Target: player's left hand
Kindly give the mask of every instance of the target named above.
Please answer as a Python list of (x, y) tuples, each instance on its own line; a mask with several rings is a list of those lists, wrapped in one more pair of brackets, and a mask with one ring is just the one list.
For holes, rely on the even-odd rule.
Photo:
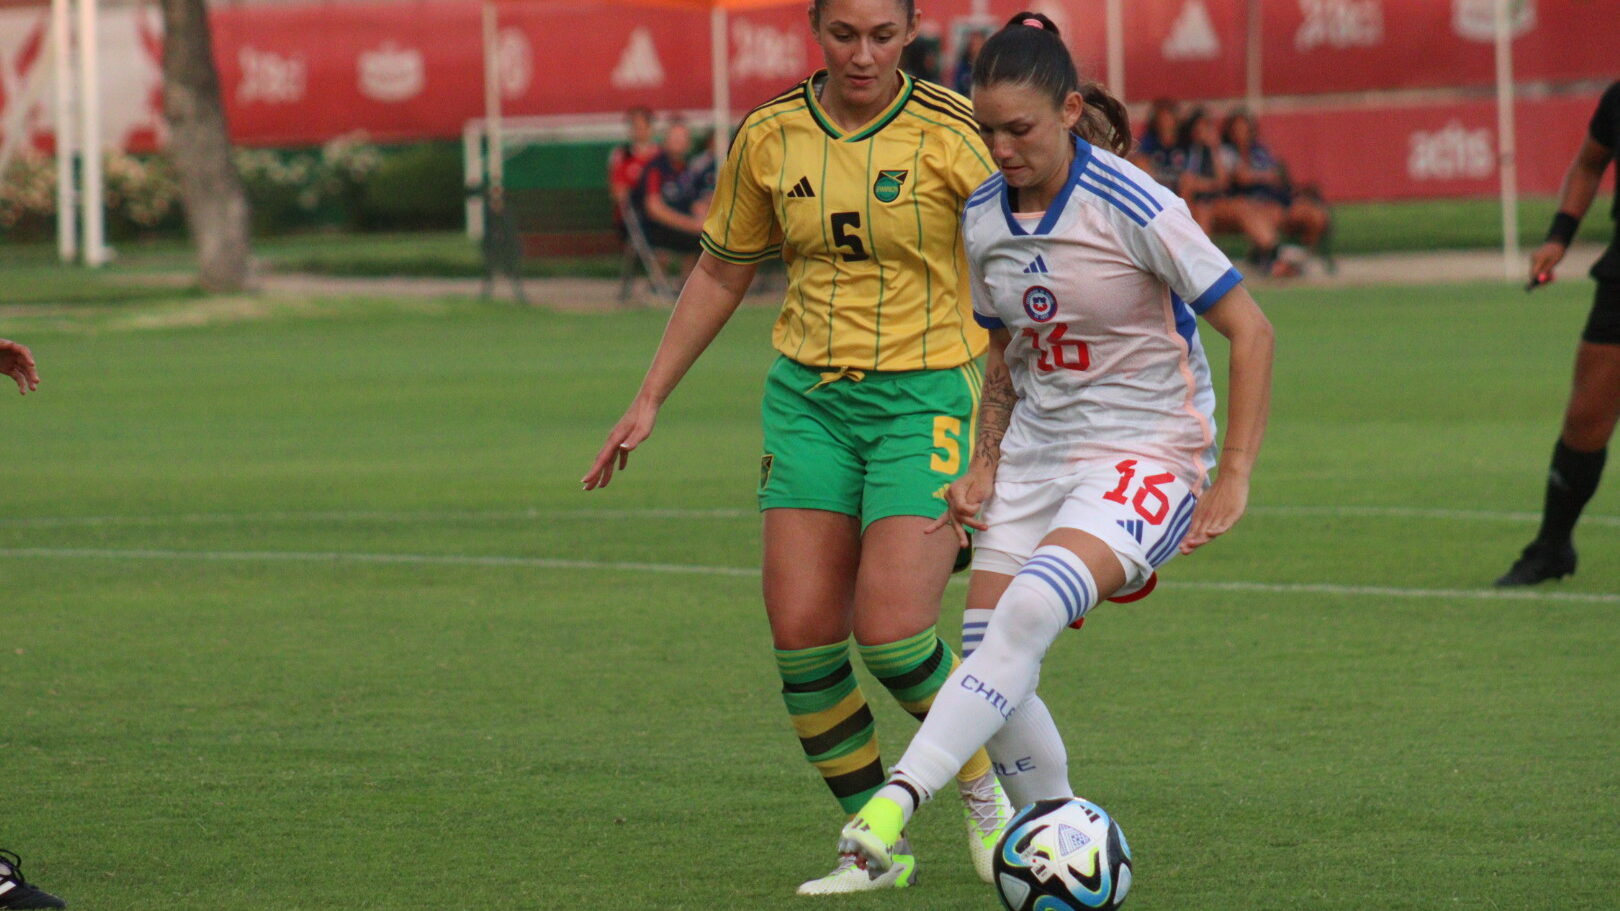
[(5, 339), (0, 339), (0, 373), (11, 377), (17, 384), (20, 393), (25, 395), (30, 391), (37, 390), (40, 380), (35, 362), (29, 349), (25, 345)]
[(970, 547), (970, 542), (964, 526), (983, 531), (989, 527), (977, 518), (985, 502), (992, 493), (994, 484), (994, 471), (975, 466), (948, 487), (946, 493), (947, 510), (924, 529), (926, 534), (931, 534), (948, 525), (955, 531), (960, 548)]
[(1199, 547), (1232, 528), (1245, 512), (1249, 490), (1249, 482), (1246, 476), (1222, 472), (1205, 496), (1201, 498), (1195, 508), (1189, 530), (1180, 546), (1180, 553), (1189, 554)]
[(585, 476), (581, 480), (583, 489), (587, 491), (607, 486), (613, 476), (615, 469), (622, 470), (626, 467), (630, 453), (651, 435), (657, 416), (658, 405), (638, 397), (609, 434)]

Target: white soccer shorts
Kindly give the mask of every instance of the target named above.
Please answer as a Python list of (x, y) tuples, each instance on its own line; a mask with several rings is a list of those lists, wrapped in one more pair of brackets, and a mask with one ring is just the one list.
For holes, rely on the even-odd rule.
[(1081, 462), (1073, 473), (1060, 478), (1032, 482), (996, 481), (993, 493), (981, 516), (989, 529), (976, 535), (972, 569), (1015, 576), (1050, 531), (1069, 527), (1095, 536), (1110, 545), (1126, 571), (1126, 583), (1111, 598), (1127, 597), (1147, 586), (1155, 570), (1175, 555), (1190, 526), (1197, 497), (1190, 487), (1164, 465), (1144, 459), (1128, 458), (1110, 462)]

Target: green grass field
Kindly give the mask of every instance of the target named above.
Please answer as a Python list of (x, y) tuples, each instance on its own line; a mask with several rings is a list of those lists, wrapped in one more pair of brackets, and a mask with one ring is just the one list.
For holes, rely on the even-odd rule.
[[(922, 859), (918, 889), (818, 903), (791, 895), (799, 880), (826, 871), (840, 817), (789, 733), (758, 596), (757, 409), (770, 312), (743, 310), (665, 409), (656, 434), (605, 492), (581, 493), (576, 480), (636, 384), (662, 327), (663, 314), (562, 315), (466, 302), (214, 300), (183, 298), (106, 307), (0, 309), (0, 328), (34, 346), (45, 381), (37, 395), (0, 399), (0, 845), (22, 852), (30, 876), (80, 909), (483, 908), (992, 909), (995, 897), (969, 873), (954, 797), (924, 811), (913, 833)], [(1159, 593), (1135, 606), (1106, 606), (1052, 649), (1041, 686), (1068, 739), (1076, 788), (1118, 816), (1137, 855), (1133, 909), (1611, 909), (1620, 872), (1620, 621), (1620, 482), (1600, 490), (1577, 537), (1583, 564), (1573, 581), (1501, 597), (1487, 587), (1529, 537), (1590, 285), (1574, 279), (1528, 297), (1511, 286), (1265, 292), (1280, 338), (1274, 415), (1248, 518), (1229, 537), (1169, 566)], [(872, 696), (890, 763), (913, 726), (880, 691)], [(955, 624), (964, 587), (948, 591), (946, 625)]]
[[(479, 247), (460, 232), (352, 234), (317, 233), (257, 238), (253, 252), (269, 270), (351, 277), (478, 277), (483, 275)], [(97, 277), (76, 276), (57, 268), (54, 244), (0, 244), (0, 265), (8, 279), (0, 289), (0, 303), (81, 302), (115, 293), (127, 299), (148, 299), (168, 293), (151, 287), (152, 276), (165, 273), (187, 281), (195, 259), (180, 239), (117, 242), (115, 260)], [(1341, 255), (1501, 247), (1499, 203), (1493, 199), (1441, 199), (1397, 202), (1348, 203), (1335, 206), (1334, 250)], [(568, 258), (533, 258), (523, 262), (524, 274), (535, 277), (563, 276), (617, 277), (621, 265), (617, 256)], [(1540, 244), (1557, 203), (1552, 197), (1523, 197), (1519, 210), (1520, 242), (1527, 251)], [(1596, 205), (1577, 236), (1581, 242), (1604, 243), (1612, 236), (1613, 224)], [(1222, 242), (1234, 256), (1246, 249), (1237, 237), (1222, 237)]]

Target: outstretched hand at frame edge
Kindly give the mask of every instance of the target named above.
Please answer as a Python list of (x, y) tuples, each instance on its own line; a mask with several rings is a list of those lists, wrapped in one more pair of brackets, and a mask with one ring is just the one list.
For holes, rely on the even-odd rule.
[(0, 372), (11, 377), (17, 384), (20, 394), (26, 395), (30, 391), (37, 390), (40, 380), (35, 361), (28, 346), (6, 339), (0, 339)]

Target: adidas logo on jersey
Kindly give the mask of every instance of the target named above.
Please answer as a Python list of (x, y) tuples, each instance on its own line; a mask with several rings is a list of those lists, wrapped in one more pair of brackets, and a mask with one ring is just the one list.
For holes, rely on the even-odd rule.
[(1041, 255), (1036, 255), (1038, 256), (1021, 271), (1025, 274), (1048, 274), (1050, 271)]
[(785, 195), (789, 198), (814, 198), (816, 195), (811, 186), (807, 177), (802, 176), (799, 182)]

